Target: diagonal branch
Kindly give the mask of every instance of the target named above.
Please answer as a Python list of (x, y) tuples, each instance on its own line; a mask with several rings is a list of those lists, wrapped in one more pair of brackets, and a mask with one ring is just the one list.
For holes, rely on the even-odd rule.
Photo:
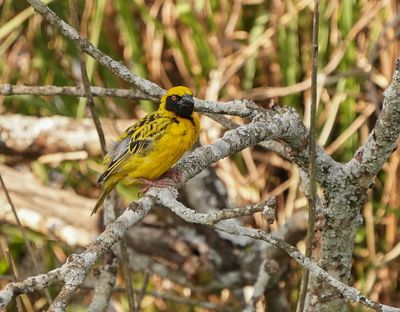
[[(39, 0), (25, 0), (53, 26), (63, 33), (62, 34), (73, 41), (83, 51), (98, 61), (99, 63), (108, 68), (116, 75), (131, 84), (139, 90), (148, 95), (154, 100), (159, 99), (165, 91), (154, 83), (138, 76), (131, 72), (126, 66), (110, 57), (98, 49), (86, 39), (82, 38), (76, 29), (75, 29), (59, 17), (45, 4)], [(252, 101), (246, 100), (235, 100), (227, 102), (218, 102), (195, 99), (195, 107), (198, 112), (221, 113), (241, 116), (251, 118), (255, 116), (260, 108)]]
[(397, 141), (400, 135), (400, 57), (396, 61), (396, 66), (391, 83), (384, 93), (385, 98), (383, 104), (382, 110), (376, 123), (374, 128), (368, 137), (367, 141), (358, 149), (353, 158), (348, 164), (352, 174), (358, 181), (358, 186), (365, 188), (371, 185), (373, 177), (377, 174), (392, 152), (397, 149)]
[[(282, 109), (278, 111), (265, 112), (265, 116), (256, 118), (251, 123), (226, 132), (223, 137), (212, 144), (200, 147), (180, 160), (175, 167), (182, 172), (182, 184), (189, 179), (216, 161), (267, 139), (290, 138), (292, 135), (294, 141), (298, 140), (303, 141), (303, 132), (299, 130), (298, 126), (301, 122), (297, 113), (292, 109)], [(109, 224), (106, 228), (88, 248), (80, 254), (72, 255), (69, 259), (59, 270), (60, 274), (56, 280), (62, 280), (69, 294), (77, 290), (88, 272), (99, 259), (110, 249), (112, 245), (119, 241), (129, 227), (143, 219), (156, 203), (157, 194), (155, 189), (151, 189), (146, 195), (131, 205), (119, 216), (117, 220)], [(11, 282), (0, 294), (0, 309), (6, 306), (12, 298), (21, 293), (34, 291), (38, 289), (25, 284), (16, 290)], [(47, 276), (46, 283), (41, 284), (42, 288), (47, 286), (51, 279)], [(302, 143), (297, 143), (298, 148)], [(64, 308), (60, 306), (54, 308)]]
[(160, 98), (163, 93), (163, 90), (155, 84), (139, 77), (130, 71), (126, 66), (110, 57), (98, 49), (91, 43), (87, 40), (82, 38), (76, 29), (72, 27), (55, 14), (46, 4), (39, 0), (27, 0), (27, 2), (53, 26), (62, 32), (67, 37), (74, 41), (77, 46), (83, 51), (91, 56), (101, 64), (107, 67), (115, 74), (131, 84), (141, 91), (154, 97), (155, 98)]
[[(47, 287), (50, 282), (57, 280), (63, 280), (69, 290), (77, 290), (82, 283), (85, 276), (99, 258), (103, 256), (115, 242), (119, 241), (129, 227), (138, 222), (151, 210), (153, 206), (160, 202), (171, 208), (177, 205), (174, 196), (165, 196), (169, 190), (153, 188), (143, 197), (133, 204), (114, 222), (108, 225), (103, 233), (81, 254), (72, 255), (61, 268), (51, 271), (52, 275), (43, 275), (31, 278), (23, 282), (17, 283), (9, 283), (4, 290), (0, 292), (0, 309), (5, 307), (16, 295), (30, 292)], [(291, 138), (291, 140), (301, 137), (297, 125), (298, 121), (297, 114), (293, 114), (293, 110), (288, 109), (277, 112), (270, 112), (261, 118), (257, 118), (251, 123), (226, 132), (223, 138), (210, 145), (200, 147), (179, 161), (176, 168), (182, 172), (183, 179), (182, 183), (186, 181), (214, 162), (227, 156), (266, 139)], [(267, 241), (273, 245), (282, 249), (320, 278), (340, 290), (346, 298), (363, 303), (368, 306), (381, 311), (399, 311), (399, 309), (387, 307), (371, 301), (360, 294), (357, 290), (337, 281), (303, 255), (296, 249), (282, 240), (276, 238), (260, 230), (248, 229), (238, 226), (233, 226), (224, 221), (214, 225), (215, 229), (246, 236)], [(211, 223), (208, 215), (201, 220), (207, 224)], [(38, 279), (42, 282), (38, 285), (31, 284)], [(193, 215), (194, 211), (186, 212), (183, 215)], [(299, 148), (302, 144), (298, 142), (295, 146)], [(187, 208), (180, 204), (179, 208)]]
[[(32, 285), (24, 282), (19, 283), (17, 289), (14, 283), (9, 283), (4, 290), (0, 291), (0, 309), (4, 308), (14, 297), (22, 293), (29, 293), (48, 286), (51, 281), (58, 280), (62, 280), (65, 284), (66, 301), (62, 300), (58, 301), (59, 305), (54, 307), (54, 309), (63, 309), (68, 299), (68, 296), (78, 290), (88, 272), (95, 264), (115, 243), (119, 241), (130, 227), (144, 218), (155, 205), (157, 196), (157, 189), (151, 189), (144, 197), (133, 203), (113, 222), (109, 224), (106, 228), (88, 248), (84, 252), (70, 256), (67, 262), (60, 268), (56, 269), (59, 274), (51, 279), (45, 274), (40, 278), (46, 282), (42, 282), (39, 287), (32, 287)], [(251, 123), (237, 128), (237, 129), (226, 132), (223, 138), (210, 145), (199, 147), (193, 152), (193, 156), (186, 157), (178, 162), (177, 168), (182, 169), (186, 168), (187, 172), (183, 172), (183, 179), (182, 183), (186, 181), (214, 162), (227, 156), (266, 139), (268, 135), (272, 135), (272, 130), (266, 131), (269, 125), (261, 122), (253, 122)], [(34, 277), (29, 280), (30, 282), (36, 278)]]
[[(84, 55), (78, 47), (77, 52), (81, 73), (81, 78), (85, 94), (91, 114), (99, 139), (103, 155), (105, 155), (107, 151), (106, 150), (106, 143), (103, 129), (98, 115), (96, 112), (94, 99), (91, 93), (89, 77), (88, 77)], [(69, 0), (70, 8), (70, 13), (73, 25), (74, 24), (78, 29), (79, 25), (78, 12), (78, 8), (76, 0)]]
[(343, 283), (329, 275), (326, 271), (319, 267), (317, 264), (306, 257), (298, 250), (283, 240), (272, 235), (262, 230), (247, 228), (228, 222), (220, 222), (214, 223), (210, 215), (198, 213), (186, 207), (175, 199), (177, 194), (169, 189), (160, 189), (157, 198), (158, 203), (168, 208), (175, 213), (188, 222), (206, 225), (214, 224), (213, 227), (218, 230), (237, 235), (244, 236), (259, 240), (262, 240), (282, 249), (300, 264), (309, 270), (313, 274), (327, 283), (339, 291), (346, 299), (363, 304), (368, 307), (381, 312), (400, 312), (400, 308), (391, 307), (373, 301), (361, 294), (358, 290)]

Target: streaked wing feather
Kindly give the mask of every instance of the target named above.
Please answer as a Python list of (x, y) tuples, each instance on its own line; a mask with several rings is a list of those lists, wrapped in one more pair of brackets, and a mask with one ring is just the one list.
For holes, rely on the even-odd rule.
[(105, 172), (99, 178), (98, 182), (102, 182), (118, 170), (127, 158), (132, 155), (138, 155), (145, 156), (152, 148), (153, 143), (160, 137), (171, 123), (170, 119), (163, 116), (157, 112), (153, 112), (142, 119), (138, 121), (128, 128), (114, 144), (108, 153), (109, 159), (111, 159)]
[(109, 159), (110, 157), (110, 162), (119, 158), (124, 154), (127, 152), (127, 147), (131, 138), (127, 137), (122, 140), (113, 142), (113, 144), (108, 151)]

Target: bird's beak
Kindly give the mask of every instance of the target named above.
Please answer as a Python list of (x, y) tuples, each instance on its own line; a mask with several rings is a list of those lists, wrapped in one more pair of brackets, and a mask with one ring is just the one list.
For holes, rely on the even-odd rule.
[(185, 94), (181, 99), (178, 104), (177, 113), (179, 115), (186, 118), (190, 118), (194, 110), (194, 101), (193, 97), (187, 94)]

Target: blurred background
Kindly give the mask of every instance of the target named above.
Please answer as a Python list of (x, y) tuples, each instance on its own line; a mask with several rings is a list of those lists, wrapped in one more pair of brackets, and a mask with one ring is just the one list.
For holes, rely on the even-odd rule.
[[(222, 100), (249, 98), (268, 108), (272, 100), (281, 105), (294, 106), (304, 117), (305, 124), (309, 123), (311, 56), (312, 0), (291, 1), (227, 0), (196, 1), (88, 0), (79, 2), (80, 32), (102, 51), (125, 64), (138, 75), (154, 82), (166, 89), (176, 85), (187, 85), (199, 99)], [(27, 234), (39, 263), (39, 272), (45, 272), (64, 263), (69, 254), (83, 249), (101, 229), (101, 216), (88, 217), (100, 190), (95, 181), (103, 169), (100, 148), (85, 100), (79, 97), (62, 95), (7, 95), (9, 88), (3, 84), (38, 86), (81, 86), (81, 75), (75, 46), (31, 9), (25, 1), (0, 0), (0, 79), (2, 94), (0, 98), (0, 170), (23, 224), (29, 229)], [(338, 161), (347, 162), (370, 132), (380, 111), (384, 90), (390, 82), (396, 57), (400, 56), (400, 5), (398, 1), (358, 0), (320, 0), (319, 52), (318, 143)], [(131, 252), (136, 260), (131, 266), (133, 287), (139, 289), (145, 285), (148, 292), (142, 302), (142, 311), (241, 311), (246, 298), (246, 289), (254, 283), (260, 262), (250, 256), (266, 254), (268, 247), (227, 237), (198, 226), (190, 226), (159, 208), (130, 233)], [(246, 225), (280, 233), (283, 225), (291, 225), (287, 239), (304, 251), (307, 203), (300, 186), (301, 180), (296, 166), (274, 153), (255, 146), (221, 161), (189, 183), (182, 192), (182, 200), (198, 211), (253, 204), (277, 195), (278, 205), (276, 222), (270, 226), (258, 215), (240, 220)], [(358, 231), (353, 257), (352, 285), (372, 299), (394, 306), (400, 306), (399, 258), (400, 254), (400, 188), (399, 151), (395, 151), (377, 178), (363, 210), (364, 224)], [(10, 280), (35, 274), (30, 257), (2, 189), (0, 193), (0, 283), (2, 287)], [(157, 102), (104, 96), (95, 98), (97, 112), (102, 119), (108, 143), (134, 120), (157, 108)], [(281, 265), (278, 276), (258, 305), (272, 311), (273, 294), (279, 293), (285, 300), (284, 310), (294, 310), (297, 300), (301, 270), (296, 263), (279, 254)], [(87, 56), (87, 67), (92, 86), (129, 89), (129, 85)], [(221, 137), (226, 129), (203, 115), (200, 145), (208, 144)], [(118, 275), (116, 291), (109, 311), (127, 311), (127, 302), (123, 276)], [(79, 292), (72, 311), (84, 311), (90, 301), (93, 285), (88, 278), (87, 289)], [(42, 310), (48, 301), (42, 292), (23, 299), (25, 309)], [(50, 7), (65, 20), (70, 21), (68, 1), (46, 0)], [(121, 184), (118, 188), (123, 206), (137, 197), (137, 188)], [(49, 287), (50, 295), (56, 295), (60, 285)], [(247, 122), (239, 118), (230, 117), (236, 124)], [(351, 311), (364, 311), (362, 307), (353, 305)]]

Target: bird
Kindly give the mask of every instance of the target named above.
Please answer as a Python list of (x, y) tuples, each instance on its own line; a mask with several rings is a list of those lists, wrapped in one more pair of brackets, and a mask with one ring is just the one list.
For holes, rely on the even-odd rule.
[[(156, 186), (165, 187), (173, 184), (179, 172), (169, 170), (194, 144), (198, 138), (200, 127), (199, 117), (194, 112), (194, 101), (192, 91), (184, 86), (177, 86), (170, 89), (162, 96), (158, 110), (151, 113), (140, 119), (126, 129), (115, 142), (109, 146), (107, 153), (104, 158), (105, 171), (99, 176), (98, 183), (102, 184), (102, 191), (91, 214), (95, 214), (102, 205), (105, 198), (120, 181), (126, 178), (133, 182), (138, 182), (148, 186)], [(167, 176), (167, 171), (171, 172), (171, 178)]]

